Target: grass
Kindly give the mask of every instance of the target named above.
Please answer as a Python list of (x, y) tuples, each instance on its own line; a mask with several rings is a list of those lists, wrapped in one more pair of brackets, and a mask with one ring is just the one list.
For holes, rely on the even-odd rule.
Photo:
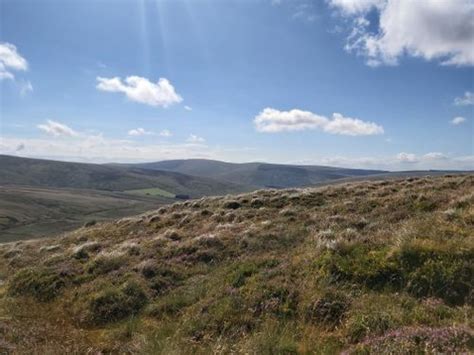
[(175, 198), (176, 195), (172, 193), (162, 189), (158, 188), (147, 188), (145, 189), (128, 190), (124, 192), (127, 193), (135, 195), (156, 196), (158, 196), (166, 198)]
[(262, 190), (249, 194), (205, 198), (173, 204), (141, 215), (79, 229), (62, 237), (0, 245), (0, 326), (4, 348), (11, 352), (76, 353), (91, 352), (170, 353), (333, 354), (342, 352), (359, 354), (410, 353), (468, 353), (473, 351), (473, 344), (474, 175), (453, 176), (350, 183), (302, 190)]

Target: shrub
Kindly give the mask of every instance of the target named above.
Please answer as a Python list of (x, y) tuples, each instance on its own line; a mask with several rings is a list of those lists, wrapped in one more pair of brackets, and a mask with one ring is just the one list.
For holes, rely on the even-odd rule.
[(146, 293), (140, 284), (131, 280), (124, 283), (118, 288), (112, 285), (108, 285), (92, 295), (86, 300), (87, 314), (86, 320), (90, 323), (96, 325), (100, 325), (116, 321), (138, 313), (146, 304), (148, 300)]
[(95, 220), (91, 220), (84, 223), (84, 228), (87, 228), (93, 226), (97, 224), (97, 221)]
[(51, 301), (59, 295), (66, 283), (65, 278), (61, 276), (52, 269), (40, 268), (27, 268), (19, 271), (15, 274), (10, 283), (8, 291), (10, 295), (33, 296), (36, 300), (44, 302)]
[(229, 209), (237, 209), (241, 207), (241, 203), (240, 203), (237, 201), (228, 201), (224, 203), (223, 207)]

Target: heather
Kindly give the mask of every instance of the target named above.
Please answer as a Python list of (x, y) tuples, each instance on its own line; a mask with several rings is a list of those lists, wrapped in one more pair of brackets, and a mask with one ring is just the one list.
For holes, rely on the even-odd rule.
[(317, 188), (261, 190), (245, 194), (203, 198), (174, 204), (137, 216), (89, 225), (58, 237), (0, 245), (0, 352), (15, 353), (107, 352), (181, 354), (194, 353), (241, 353), (262, 354), (320, 353), (329, 354), (342, 352), (364, 354), (399, 353), (465, 353), (473, 351), (474, 209), (474, 177), (470, 174), (346, 183)]

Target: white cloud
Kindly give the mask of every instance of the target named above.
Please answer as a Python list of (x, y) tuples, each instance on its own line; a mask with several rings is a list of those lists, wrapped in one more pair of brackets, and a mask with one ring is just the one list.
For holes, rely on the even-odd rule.
[(33, 87), (30, 81), (25, 81), (20, 83), (20, 93), (23, 97), (24, 96), (30, 92), (33, 92)]
[(186, 141), (189, 143), (197, 144), (204, 143), (205, 141), (205, 139), (196, 135), (192, 134), (190, 134)]
[(130, 129), (132, 130), (128, 131), (128, 135), (133, 136), (151, 135), (153, 135), (153, 132), (145, 130), (144, 128), (137, 128), (135, 129)]
[(20, 55), (17, 51), (17, 47), (12, 44), (4, 42), (6, 43), (0, 43), (0, 80), (5, 79), (14, 79), (14, 75), (10, 70), (22, 71), (26, 71), (28, 68), (28, 63), (25, 58)]
[(192, 111), (192, 107), (186, 105), (185, 104), (184, 109), (188, 111)]
[(3, 63), (1, 61), (0, 64), (0, 80), (12, 80), (14, 79), (14, 75), (10, 72), (7, 71)]
[(337, 156), (312, 159), (307, 159), (302, 162), (300, 161), (295, 163), (311, 164), (333, 166), (352, 168), (375, 169), (394, 171), (405, 170), (473, 170), (474, 162), (474, 156), (452, 156), (437, 152), (432, 152), (419, 155), (412, 153), (400, 153), (394, 156), (360, 157), (351, 157)]
[(160, 136), (165, 137), (171, 137), (172, 135), (172, 134), (169, 130), (166, 129), (162, 130), (159, 134)]
[[(343, 15), (352, 19), (352, 31), (348, 38), (347, 50), (364, 56), (368, 65), (373, 66), (398, 64), (399, 58), (405, 54), (430, 60), (440, 60), (443, 65), (474, 65), (474, 48), (473, 44), (474, 32), (474, 2), (470, 0), (424, 0), (420, 1), (404, 0), (327, 0), (331, 6), (340, 10)], [(369, 32), (367, 15), (373, 8), (379, 13), (379, 26), (376, 33)]]
[(397, 154), (396, 158), (399, 162), (404, 163), (417, 163), (419, 160), (416, 155), (412, 153), (407, 153), (404, 152)]
[(180, 102), (184, 99), (178, 94), (177, 94), (172, 84), (166, 78), (160, 78), (156, 84), (143, 77), (135, 76), (129, 76), (123, 82), (120, 77), (109, 78), (97, 77), (98, 83), (96, 87), (97, 89), (108, 92), (120, 92), (125, 94), (127, 98), (133, 101), (153, 106), (167, 107)]
[[(78, 136), (61, 139), (33, 138), (0, 137), (0, 154), (20, 154), (24, 156), (49, 158), (72, 161), (101, 162), (134, 162), (155, 161), (171, 159), (186, 159), (195, 158), (225, 160), (232, 156), (236, 156), (238, 160), (248, 161), (255, 156), (255, 152), (243, 147), (234, 148), (231, 152), (227, 148), (211, 147), (204, 144), (192, 144), (184, 142), (179, 144), (157, 143), (145, 143), (138, 141), (111, 138), (98, 134), (88, 136), (81, 134)], [(24, 150), (16, 152), (17, 147), (21, 144), (26, 145)], [(242, 159), (242, 154), (247, 157)]]
[(422, 156), (422, 159), (429, 160), (441, 160), (448, 159), (448, 158), (445, 154), (438, 152), (431, 152)]
[(466, 91), (463, 97), (459, 97), (454, 100), (455, 105), (460, 106), (474, 105), (474, 93), (469, 91)]
[(47, 122), (43, 124), (38, 125), (37, 127), (48, 134), (56, 137), (63, 136), (78, 136), (78, 133), (66, 125), (62, 123), (55, 121), (51, 120), (47, 120)]
[(380, 7), (384, 2), (384, 0), (328, 0), (329, 4), (334, 7), (339, 9), (346, 15), (353, 15), (367, 12), (374, 7)]
[(459, 117), (454, 117), (451, 121), (450, 120), (451, 124), (455, 125), (459, 125), (467, 121), (466, 120), (464, 117), (458, 116)]
[(281, 111), (271, 108), (266, 108), (254, 118), (254, 123), (258, 132), (273, 133), (287, 131), (298, 131), (310, 129), (320, 129), (327, 133), (353, 136), (383, 134), (383, 127), (371, 122), (367, 122), (355, 118), (345, 117), (338, 113), (334, 113), (331, 119), (324, 116), (315, 114), (309, 111), (305, 111), (297, 109), (293, 109), (289, 111)]

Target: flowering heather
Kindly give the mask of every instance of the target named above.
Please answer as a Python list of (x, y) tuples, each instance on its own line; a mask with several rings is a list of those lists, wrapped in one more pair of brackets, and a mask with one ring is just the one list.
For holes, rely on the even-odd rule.
[(369, 338), (362, 343), (356, 346), (357, 347), (350, 352), (357, 353), (390, 354), (426, 353), (431, 354), (452, 354), (467, 353), (473, 350), (474, 340), (474, 333), (469, 329), (465, 327), (444, 327), (440, 328), (424, 327), (405, 327), (391, 331), (384, 335), (379, 337)]

